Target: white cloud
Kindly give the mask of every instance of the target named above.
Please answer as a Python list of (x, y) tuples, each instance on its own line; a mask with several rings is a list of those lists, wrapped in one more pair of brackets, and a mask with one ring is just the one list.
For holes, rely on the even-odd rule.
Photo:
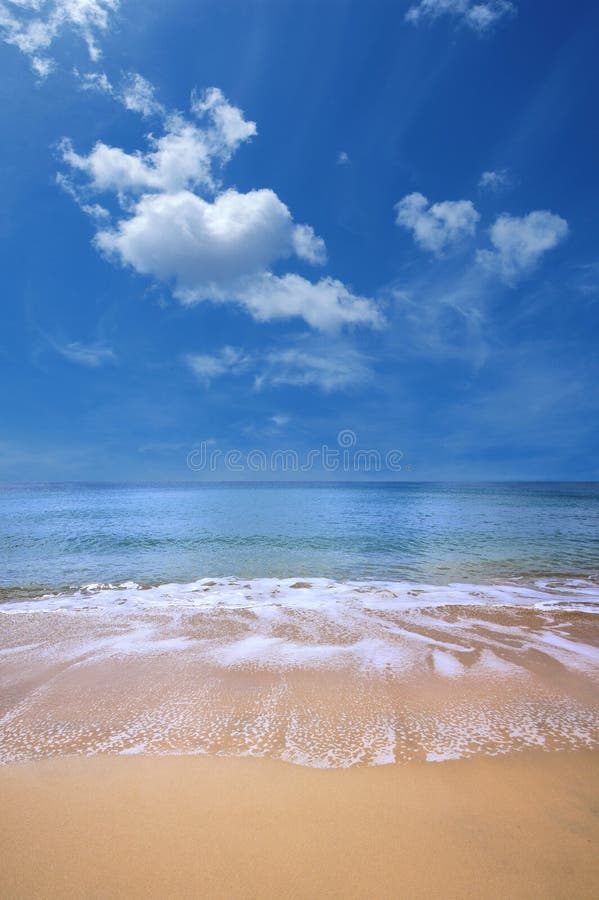
[(116, 361), (116, 357), (114, 351), (107, 347), (97, 344), (91, 345), (87, 345), (77, 342), (73, 342), (63, 345), (53, 342), (53, 344), (58, 353), (71, 362), (93, 368), (99, 367), (107, 363), (112, 363)]
[(326, 393), (348, 389), (355, 385), (366, 382), (371, 376), (371, 371), (364, 356), (351, 347), (327, 347), (327, 352), (318, 352), (318, 348), (305, 349), (301, 347), (293, 347), (272, 352), (266, 356), (262, 372), (256, 378), (255, 383), (257, 390), (267, 386), (275, 386), (287, 385), (299, 387), (316, 387)]
[(292, 316), (301, 316), (310, 326), (323, 331), (334, 331), (345, 325), (364, 325), (376, 328), (383, 326), (383, 317), (370, 300), (352, 293), (342, 282), (329, 277), (323, 278), (315, 283), (295, 274), (276, 276), (271, 273), (264, 273), (240, 286), (237, 293), (240, 302), (249, 309), (255, 318), (261, 321)]
[(297, 225), (294, 229), (292, 237), (293, 248), (297, 256), (312, 264), (321, 265), (327, 262), (326, 248), (324, 240), (316, 235), (312, 227), (307, 225)]
[[(129, 153), (101, 142), (97, 143), (88, 155), (80, 156), (73, 149), (69, 140), (63, 141), (62, 152), (64, 161), (72, 168), (88, 176), (92, 190), (102, 192), (111, 191), (125, 195), (133, 195), (149, 191), (175, 192), (184, 188), (201, 187), (212, 190), (217, 186), (212, 172), (215, 164), (226, 162), (242, 141), (256, 134), (255, 122), (246, 122), (244, 129), (223, 127), (223, 108), (229, 105), (220, 91), (214, 89), (208, 93), (211, 101), (203, 107), (196, 103), (196, 114), (205, 116), (207, 120), (205, 127), (200, 127), (176, 113), (166, 117), (164, 134), (157, 138), (151, 135), (147, 138), (151, 149), (144, 153), (138, 152)], [(126, 88), (119, 96), (129, 109), (144, 113), (149, 110), (152, 96), (144, 89), (137, 90), (133, 81), (129, 95)]]
[(489, 270), (498, 273), (503, 280), (510, 284), (515, 283), (519, 278), (535, 268), (544, 254), (555, 247), (566, 238), (568, 231), (568, 224), (563, 218), (548, 211), (539, 210), (521, 217), (511, 216), (507, 214), (500, 215), (490, 229), (490, 238), (495, 250), (478, 250), (477, 261)]
[(209, 386), (213, 379), (228, 374), (238, 374), (246, 370), (252, 359), (240, 350), (230, 346), (225, 346), (215, 355), (201, 354), (188, 354), (185, 359), (187, 364), (193, 373), (205, 386)]
[(115, 87), (104, 72), (95, 71), (83, 73), (76, 68), (72, 72), (78, 80), (80, 88), (85, 91), (92, 91), (105, 94), (119, 101), (127, 109), (148, 118), (152, 116), (167, 117), (167, 111), (163, 105), (156, 100), (154, 86), (146, 79), (138, 73), (130, 72), (125, 74), (119, 86)]
[(74, 199), (84, 213), (99, 223), (109, 220), (109, 211), (97, 203), (86, 203), (80, 192), (76, 190), (69, 178), (61, 173), (56, 174), (56, 183), (67, 193)]
[(487, 358), (489, 349), (487, 336), (488, 308), (492, 293), (487, 274), (480, 266), (469, 263), (452, 268), (428, 266), (421, 270), (407, 282), (396, 283), (391, 289), (393, 327), (390, 331), (391, 339), (400, 334), (396, 352), (405, 357), (415, 356), (438, 360), (458, 359), (479, 368)]
[(85, 91), (91, 91), (101, 93), (105, 93), (110, 95), (114, 94), (114, 88), (105, 73), (96, 71), (82, 74), (76, 66), (73, 70), (73, 74), (79, 82), (80, 88)]
[(275, 260), (293, 253), (294, 225), (289, 211), (272, 190), (264, 189), (241, 193), (231, 189), (220, 194), (212, 201), (208, 201), (189, 190), (145, 194), (134, 204), (132, 216), (121, 220), (115, 229), (98, 232), (96, 242), (100, 248), (132, 266), (139, 272), (174, 284), (174, 294), (185, 303), (194, 303), (209, 297), (224, 301), (239, 279), (261, 272)]
[(140, 113), (142, 116), (147, 117), (154, 115), (165, 115), (165, 108), (155, 99), (155, 91), (153, 85), (137, 73), (130, 73), (125, 80), (120, 95), (121, 101), (126, 108), (132, 111)]
[(514, 14), (516, 10), (515, 4), (509, 0), (482, 0), (478, 2), (474, 0), (420, 0), (408, 9), (405, 17), (408, 22), (416, 24), (425, 19), (433, 20), (445, 15), (453, 17), (473, 30), (479, 33), (486, 32), (505, 17)]
[(121, 0), (3, 0), (0, 4), (0, 33), (4, 42), (14, 46), (29, 57), (33, 68), (42, 77), (46, 77), (54, 65), (53, 60), (46, 53), (56, 38), (64, 32), (73, 31), (85, 41), (91, 59), (96, 62), (101, 53), (96, 41), (98, 35), (107, 30), (111, 15), (118, 11)]
[(411, 231), (416, 242), (424, 249), (437, 254), (441, 254), (475, 233), (480, 216), (471, 201), (464, 200), (454, 201), (445, 201), (429, 205), (428, 198), (417, 192), (408, 195), (396, 204), (396, 224)]
[(484, 189), (488, 189), (496, 192), (502, 189), (510, 186), (511, 182), (510, 176), (507, 169), (502, 169), (498, 170), (483, 171), (479, 180), (479, 188)]
[(42, 79), (44, 79), (54, 70), (55, 66), (54, 62), (50, 59), (37, 56), (32, 58), (31, 63), (32, 68), (37, 75)]
[(349, 156), (346, 151), (339, 151), (337, 158), (337, 165), (348, 165), (351, 161)]
[(271, 417), (271, 421), (275, 427), (280, 428), (284, 426), (289, 423), (290, 419), (291, 418), (287, 415), (280, 414), (276, 414)]
[[(272, 350), (259, 354), (249, 354), (237, 348), (226, 346), (213, 354), (190, 354), (185, 357), (186, 364), (201, 384), (207, 389), (215, 378), (252, 374), (255, 389), (259, 390), (286, 385), (298, 387), (315, 387), (327, 393), (339, 390), (344, 390), (368, 380), (372, 376), (367, 359), (352, 347), (341, 342), (327, 343), (326, 348), (317, 340), (312, 339), (308, 348), (301, 344)], [(281, 427), (289, 422), (289, 415), (272, 415), (271, 420), (276, 427)]]
[(206, 117), (211, 121), (215, 137), (214, 142), (218, 148), (226, 148), (228, 152), (224, 158), (228, 159), (232, 152), (243, 142), (254, 136), (257, 132), (255, 123), (244, 118), (242, 111), (227, 102), (220, 89), (213, 87), (199, 93), (194, 90), (192, 94), (191, 111), (197, 118), (202, 119)]
[[(62, 184), (90, 214), (94, 205), (90, 201), (94, 194), (114, 194), (118, 205), (114, 222), (100, 225), (94, 242), (102, 252), (140, 273), (171, 285), (174, 296), (186, 305), (205, 301), (238, 303), (260, 321), (292, 316), (303, 317), (311, 326), (328, 331), (346, 325), (381, 326), (382, 317), (371, 300), (354, 294), (342, 283), (328, 276), (315, 282), (295, 274), (274, 275), (270, 269), (277, 262), (294, 256), (312, 264), (325, 264), (326, 246), (310, 225), (295, 224), (288, 208), (271, 189), (263, 188), (242, 193), (233, 188), (222, 189), (217, 172), (242, 142), (257, 134), (255, 123), (244, 119), (242, 112), (229, 104), (218, 89), (212, 88), (202, 94), (193, 94), (191, 107), (198, 124), (178, 114), (163, 113), (163, 134), (148, 137), (148, 150), (130, 153), (99, 141), (87, 156), (78, 154), (68, 139), (61, 144), (62, 158), (71, 171), (69, 177), (62, 176)], [(119, 100), (144, 115), (163, 109), (156, 101), (149, 83), (130, 75), (131, 94), (114, 92)]]

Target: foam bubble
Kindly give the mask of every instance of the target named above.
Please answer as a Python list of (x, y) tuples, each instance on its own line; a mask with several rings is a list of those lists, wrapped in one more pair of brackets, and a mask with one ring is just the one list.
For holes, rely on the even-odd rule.
[[(0, 655), (0, 761), (8, 762), (67, 753), (202, 753), (271, 756), (310, 766), (378, 765), (415, 759), (441, 760), (482, 753), (503, 753), (527, 748), (572, 749), (596, 745), (598, 730), (597, 683), (599, 679), (598, 618), (567, 609), (562, 602), (567, 591), (583, 590), (589, 599), (588, 585), (553, 583), (534, 586), (417, 585), (285, 579), (203, 579), (189, 584), (145, 588), (133, 583), (87, 585), (75, 592), (4, 604)], [(548, 606), (550, 596), (559, 597), (555, 606)]]
[(446, 606), (492, 606), (521, 607), (549, 611), (579, 611), (599, 614), (599, 586), (586, 579), (537, 580), (528, 586), (517, 580), (511, 583), (494, 585), (452, 583), (445, 586), (422, 583), (373, 581), (369, 582), (346, 581), (342, 582), (321, 578), (315, 578), (302, 582), (297, 579), (260, 578), (244, 580), (232, 578), (204, 579), (184, 584), (173, 583), (144, 587), (128, 580), (119, 584), (92, 583), (72, 591), (55, 594), (44, 594), (34, 599), (4, 602), (0, 606), (0, 613), (101, 610), (115, 613), (141, 609), (206, 609), (211, 608), (250, 609), (267, 618), (275, 607), (284, 605), (307, 610), (334, 609), (337, 604), (343, 608), (349, 604), (365, 609), (386, 610), (430, 609)]

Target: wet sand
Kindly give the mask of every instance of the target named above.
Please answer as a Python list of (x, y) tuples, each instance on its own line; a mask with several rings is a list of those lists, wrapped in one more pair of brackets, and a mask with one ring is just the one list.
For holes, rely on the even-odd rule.
[(493, 759), (483, 757), (439, 763), (415, 763), (344, 770), (316, 770), (271, 760), (203, 757), (127, 757), (63, 758), (9, 766), (0, 771), (0, 896), (8, 898), (245, 898), (461, 898), (593, 898), (599, 895), (599, 752), (582, 751), (571, 753), (524, 753)]
[(43, 600), (22, 607), (5, 603), (0, 612), (0, 763), (12, 764), (60, 756), (131, 753), (260, 756), (316, 767), (345, 767), (502, 754), (538, 748), (554, 751), (593, 749), (599, 744), (599, 616), (574, 610), (475, 605), (406, 608), (387, 590), (344, 589), (344, 595), (331, 599), (327, 589), (292, 588), (293, 603), (269, 586), (256, 593), (236, 585), (222, 590), (205, 586), (156, 606), (143, 590), (120, 598), (111, 590), (107, 601), (96, 591), (78, 599), (58, 599), (66, 608), (46, 608)]

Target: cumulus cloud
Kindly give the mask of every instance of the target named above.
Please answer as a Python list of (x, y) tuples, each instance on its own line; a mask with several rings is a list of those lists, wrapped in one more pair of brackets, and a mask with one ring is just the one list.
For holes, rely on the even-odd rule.
[[(221, 169), (241, 143), (256, 135), (256, 127), (215, 88), (192, 95), (191, 108), (193, 119), (165, 111), (156, 100), (151, 85), (139, 76), (128, 76), (129, 93), (122, 89), (112, 93), (128, 107), (143, 115), (161, 114), (163, 130), (159, 136), (149, 135), (147, 150), (131, 153), (99, 141), (88, 154), (78, 154), (69, 140), (62, 141), (61, 153), (70, 175), (61, 177), (63, 185), (84, 208), (93, 209), (93, 195), (109, 194), (117, 200), (114, 219), (98, 226), (95, 242), (101, 252), (140, 273), (170, 285), (176, 298), (187, 305), (205, 301), (238, 303), (260, 321), (293, 316), (303, 317), (311, 326), (324, 330), (359, 324), (379, 326), (383, 319), (371, 300), (352, 293), (344, 284), (328, 276), (315, 282), (294, 273), (275, 275), (271, 270), (275, 263), (293, 257), (316, 266), (326, 262), (326, 246), (310, 225), (295, 223), (288, 207), (268, 187), (244, 192), (221, 186)], [(102, 81), (98, 89), (107, 89)]]
[(415, 241), (424, 249), (436, 254), (441, 254), (460, 243), (466, 238), (474, 235), (480, 216), (471, 201), (465, 200), (439, 202), (431, 205), (425, 196), (417, 192), (408, 195), (396, 204), (396, 224), (412, 232)]
[(479, 180), (479, 188), (497, 192), (503, 189), (510, 187), (511, 181), (510, 175), (507, 169), (501, 169), (499, 170), (491, 170), (483, 172)]
[(349, 165), (351, 161), (349, 156), (346, 151), (340, 151), (337, 156), (337, 164), (342, 166)]
[(325, 263), (327, 259), (326, 248), (324, 240), (316, 235), (312, 227), (307, 225), (299, 225), (294, 227), (292, 238), (293, 247), (297, 256), (312, 264), (321, 265)]
[[(241, 142), (256, 134), (255, 122), (245, 122), (244, 127), (230, 128), (224, 119), (223, 109), (229, 106), (220, 90), (214, 89), (209, 92), (210, 102), (203, 109), (196, 103), (195, 113), (206, 120), (200, 124), (190, 121), (177, 113), (167, 116), (164, 123), (164, 132), (158, 139), (151, 134), (148, 138), (149, 148), (145, 153), (139, 152), (128, 153), (99, 141), (88, 155), (82, 156), (76, 153), (68, 139), (62, 142), (62, 157), (71, 169), (87, 175), (91, 189), (97, 192), (114, 192), (126, 196), (138, 195), (148, 191), (170, 193), (186, 188), (202, 187), (212, 191), (218, 186), (213, 174), (215, 164), (227, 162)], [(138, 112), (147, 112), (152, 94), (133, 88), (129, 96), (125, 92), (121, 95), (126, 106)]]
[(292, 252), (294, 228), (289, 210), (271, 190), (265, 189), (241, 193), (230, 188), (209, 202), (188, 189), (143, 195), (135, 205), (133, 216), (120, 221), (115, 229), (98, 232), (96, 242), (101, 249), (132, 265), (138, 272), (174, 283), (176, 297), (187, 303), (196, 302), (208, 296), (226, 300), (226, 293), (240, 278), (260, 272), (275, 260)]
[(405, 17), (407, 21), (413, 24), (417, 24), (423, 20), (433, 20), (445, 15), (450, 16), (479, 33), (483, 33), (489, 30), (502, 19), (517, 12), (515, 4), (509, 0), (455, 0), (420, 0), (408, 9)]
[(97, 368), (108, 363), (112, 363), (116, 361), (116, 355), (112, 349), (98, 344), (86, 345), (79, 342), (73, 342), (65, 344), (61, 344), (54, 342), (54, 346), (58, 353), (71, 362), (91, 368)]
[(65, 32), (71, 31), (77, 33), (85, 42), (91, 59), (96, 62), (101, 54), (97, 41), (97, 36), (108, 29), (111, 16), (119, 10), (120, 0), (1, 0), (0, 5), (0, 33), (4, 42), (14, 46), (29, 57), (32, 66), (40, 77), (47, 76), (55, 64), (47, 52), (56, 38)]
[(503, 214), (498, 217), (492, 226), (489, 233), (494, 250), (478, 250), (477, 261), (490, 271), (495, 272), (509, 284), (515, 283), (519, 278), (535, 268), (544, 254), (558, 245), (568, 235), (568, 225), (565, 219), (548, 211), (538, 210), (521, 217)]
[(370, 299), (354, 294), (339, 280), (327, 276), (314, 283), (296, 273), (277, 276), (271, 273), (264, 273), (258, 277), (249, 280), (239, 288), (239, 299), (250, 311), (257, 320), (261, 321), (292, 316), (301, 316), (310, 326), (323, 331), (334, 331), (345, 325), (367, 325), (376, 329), (383, 325), (383, 318)]
[(201, 119), (207, 116), (211, 121), (215, 137), (218, 145), (227, 148), (229, 156), (242, 142), (255, 135), (257, 131), (255, 123), (245, 119), (242, 111), (227, 102), (220, 89), (213, 87), (202, 92), (192, 91), (191, 110), (194, 115)]

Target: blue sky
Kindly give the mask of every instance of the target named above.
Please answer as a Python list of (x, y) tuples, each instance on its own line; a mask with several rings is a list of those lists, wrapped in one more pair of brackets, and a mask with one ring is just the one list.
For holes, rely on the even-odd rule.
[(178, 0), (4, 0), (0, 3), (2, 246), (0, 478), (7, 480), (129, 480), (239, 477), (188, 470), (187, 455), (202, 442), (221, 451), (290, 448), (301, 454), (325, 444), (335, 447), (340, 429), (353, 429), (356, 448), (403, 452), (401, 473), (378, 472), (374, 476), (413, 479), (599, 479), (597, 334), (599, 325), (598, 11), (594, 2), (544, 4), (538, 0), (425, 0), (409, 2)]

